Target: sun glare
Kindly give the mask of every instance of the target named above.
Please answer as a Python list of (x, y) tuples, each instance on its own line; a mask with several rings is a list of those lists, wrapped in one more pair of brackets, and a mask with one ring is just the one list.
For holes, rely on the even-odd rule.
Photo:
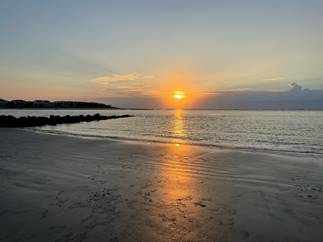
[(173, 93), (173, 97), (178, 100), (180, 100), (186, 97), (185, 93), (182, 91), (174, 91)]

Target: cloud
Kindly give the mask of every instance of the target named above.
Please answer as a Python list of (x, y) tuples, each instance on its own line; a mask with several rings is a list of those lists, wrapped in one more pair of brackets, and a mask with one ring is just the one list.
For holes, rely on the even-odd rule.
[(91, 81), (93, 81), (99, 84), (106, 85), (112, 82), (127, 81), (131, 81), (138, 80), (139, 76), (139, 75), (135, 73), (132, 73), (128, 74), (115, 74), (104, 76), (96, 77), (96, 78)]
[(271, 77), (273, 78), (268, 78), (264, 80), (266, 81), (274, 81), (285, 80), (285, 77)]
[(200, 108), (229, 109), (323, 109), (323, 90), (317, 89), (303, 89), (301, 85), (300, 85), (295, 82), (293, 82), (290, 89), (286, 91), (242, 91), (220, 92), (209, 95), (196, 104), (196, 107)]
[(130, 73), (128, 74), (115, 74), (104, 76), (97, 77), (91, 80), (93, 83), (93, 81), (99, 84), (103, 85), (107, 85), (113, 82), (118, 82), (135, 81), (152, 79), (155, 77), (152, 75), (143, 75), (136, 73)]
[[(189, 108), (216, 109), (236, 109), (247, 110), (251, 109), (258, 110), (281, 110), (285, 109), (296, 110), (300, 109), (319, 110), (323, 110), (323, 90), (319, 89), (310, 89), (304, 88), (296, 82), (292, 82), (289, 89), (285, 90), (278, 89), (272, 90), (238, 89), (222, 91), (210, 91), (201, 93), (200, 97)], [(112, 78), (103, 79), (105, 84), (102, 89), (101, 100), (119, 107), (146, 108), (160, 108), (164, 107), (159, 96), (154, 93), (155, 87), (150, 81), (151, 76), (135, 74), (135, 75), (128, 74), (126, 75), (111, 75)]]
[(114, 106), (126, 108), (163, 108), (163, 104), (161, 102), (159, 98), (152, 96), (132, 95), (134, 96), (127, 96), (107, 97), (97, 98), (96, 101), (101, 102), (103, 102)]
[(294, 82), (289, 85), (293, 88), (290, 89), (290, 92), (295, 92), (293, 93), (297, 92), (296, 93), (300, 92), (304, 91), (303, 90), (302, 86), (298, 84), (295, 82)]
[(136, 73), (130, 73), (126, 74), (115, 74), (104, 76), (97, 77), (89, 81), (96, 83), (102, 87), (101, 91), (106, 95), (111, 97), (112, 96), (125, 96), (144, 95), (149, 92), (151, 85), (148, 81), (153, 79), (155, 77), (152, 75), (144, 75)]

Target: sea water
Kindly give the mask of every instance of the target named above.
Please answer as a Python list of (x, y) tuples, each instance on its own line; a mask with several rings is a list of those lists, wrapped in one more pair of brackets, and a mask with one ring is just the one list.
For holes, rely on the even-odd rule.
[(104, 115), (110, 115), (131, 114), (135, 117), (86, 123), (51, 126), (46, 126), (36, 129), (46, 132), (62, 134), (77, 135), (85, 137), (115, 138), (119, 139), (140, 140), (150, 142), (162, 142), (180, 144), (188, 144), (251, 150), (260, 150), (274, 152), (287, 152), (297, 154), (305, 154), (319, 156), (323, 156), (323, 111), (239, 111), (199, 110), (0, 110), (0, 114), (8, 114), (16, 116), (36, 115), (34, 116), (65, 115), (93, 114), (98, 113)]

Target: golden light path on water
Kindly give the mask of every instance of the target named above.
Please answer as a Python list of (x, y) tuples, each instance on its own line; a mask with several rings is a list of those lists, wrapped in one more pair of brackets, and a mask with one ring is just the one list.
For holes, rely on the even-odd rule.
[(184, 111), (181, 109), (178, 109), (174, 110), (173, 128), (173, 133), (174, 133), (176, 137), (180, 138), (186, 136), (186, 134), (184, 128)]
[[(157, 208), (152, 210), (150, 216), (152, 216), (155, 224), (159, 229), (159, 231), (168, 231), (167, 235), (163, 234), (162, 239), (169, 237), (174, 240), (182, 238), (190, 239), (195, 236), (189, 231), (194, 231), (194, 227), (198, 224), (194, 223), (201, 216), (201, 207), (196, 205), (194, 201), (199, 201), (202, 194), (198, 188), (199, 184), (199, 179), (193, 174), (195, 173), (194, 169), (195, 157), (199, 157), (200, 153), (192, 147), (190, 146), (178, 143), (175, 143), (166, 145), (164, 154), (159, 161), (161, 164), (156, 171), (156, 176), (158, 178), (155, 184), (158, 188), (154, 195), (158, 202)], [(177, 109), (179, 110), (174, 110), (173, 119), (171, 125), (172, 132), (177, 137), (181, 137), (185, 136), (184, 110)]]
[[(175, 143), (167, 146), (167, 154), (162, 162), (163, 164), (160, 171), (167, 181), (168, 181), (167, 186), (164, 187), (164, 201), (171, 201), (175, 199), (182, 198), (186, 198), (191, 195), (195, 191), (194, 178), (189, 174), (192, 174), (191, 166), (187, 166), (187, 164), (191, 163), (190, 159), (193, 158), (190, 154), (191, 152), (191, 146), (183, 145), (179, 143)], [(172, 133), (178, 138), (186, 136), (184, 125), (184, 110), (178, 109), (174, 111), (173, 120), (171, 128), (172, 128)]]

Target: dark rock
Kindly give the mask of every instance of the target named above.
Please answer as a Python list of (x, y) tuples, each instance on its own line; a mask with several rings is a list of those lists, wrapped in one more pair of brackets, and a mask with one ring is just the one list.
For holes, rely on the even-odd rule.
[(0, 127), (14, 128), (19, 127), (34, 127), (47, 125), (70, 124), (74, 123), (87, 122), (114, 119), (132, 117), (131, 115), (123, 115), (115, 116), (117, 115), (109, 116), (105, 116), (98, 114), (94, 114), (96, 115), (89, 115), (83, 116), (85, 115), (72, 116), (68, 115), (66, 116), (62, 116), (50, 115), (50, 117), (43, 117), (29, 116), (16, 118), (16, 117), (9, 115), (0, 115)]

